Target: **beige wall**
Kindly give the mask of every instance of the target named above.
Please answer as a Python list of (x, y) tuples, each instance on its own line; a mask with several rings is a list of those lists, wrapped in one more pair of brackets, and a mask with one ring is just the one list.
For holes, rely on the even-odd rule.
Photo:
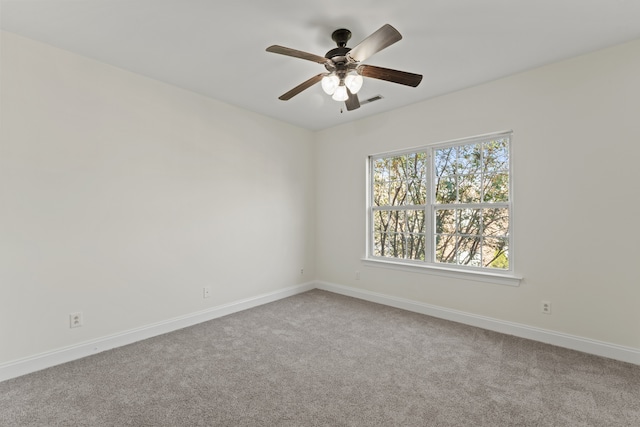
[[(482, 85), (316, 134), (8, 33), (2, 33), (2, 101), (0, 152), (0, 364), (43, 353), (316, 279), (479, 315), (640, 349), (640, 292), (635, 267), (640, 254), (637, 193), (640, 123), (640, 40)], [(369, 154), (513, 128), (515, 271), (525, 279), (516, 287), (364, 266), (365, 162)], [(68, 313), (82, 310), (86, 326), (72, 330), (68, 326)], [(538, 303), (543, 299), (553, 302), (553, 315), (541, 315)], [(213, 297), (202, 299), (202, 286), (213, 286)]]
[[(640, 40), (564, 61), (321, 132), (317, 134), (317, 266), (320, 280), (408, 299), (473, 314), (640, 349), (640, 289), (637, 271), (640, 248), (638, 185), (640, 173)], [(365, 164), (368, 155), (381, 152), (509, 129), (513, 130), (512, 152), (514, 191), (514, 252), (516, 273), (524, 277), (520, 287), (515, 287), (365, 266), (360, 262), (365, 253)], [(553, 315), (540, 313), (540, 300), (552, 301)], [(360, 280), (356, 280), (355, 271), (360, 271)], [(430, 84), (427, 75), (422, 84)]]
[[(2, 36), (2, 126), (0, 156), (0, 363), (26, 357), (298, 284), (314, 277), (314, 190), (312, 148), (313, 133), (5, 32)], [(85, 326), (70, 330), (68, 314), (83, 311)], [(202, 286), (212, 286), (213, 296), (205, 300), (202, 296)]]

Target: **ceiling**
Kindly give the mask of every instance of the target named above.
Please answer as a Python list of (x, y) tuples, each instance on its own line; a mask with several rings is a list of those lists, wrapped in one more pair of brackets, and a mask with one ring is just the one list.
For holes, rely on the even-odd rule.
[[(2, 29), (37, 40), (252, 111), (312, 130), (323, 129), (400, 107), (542, 65), (631, 40), (640, 38), (640, 0), (358, 0), (342, 1), (270, 0), (221, 1), (217, 0), (1, 0)], [(265, 52), (267, 46), (277, 44), (322, 56), (335, 46), (330, 34), (337, 28), (349, 28), (353, 34), (348, 46), (352, 47), (386, 23), (392, 24), (403, 36), (402, 40), (369, 58), (363, 63), (425, 75), (422, 83), (415, 88), (367, 78), (359, 95), (362, 101), (380, 94), (384, 98), (349, 112), (322, 92), (319, 83), (286, 102), (277, 97), (325, 69), (315, 62)]]

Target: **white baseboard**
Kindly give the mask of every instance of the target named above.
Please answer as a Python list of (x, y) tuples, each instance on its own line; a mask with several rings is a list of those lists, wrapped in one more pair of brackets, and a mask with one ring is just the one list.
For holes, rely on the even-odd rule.
[(258, 306), (301, 293), (308, 291), (315, 288), (314, 283), (310, 282), (253, 297), (214, 307), (208, 309), (112, 335), (84, 342), (10, 362), (0, 364), (0, 381), (6, 380), (20, 376), (101, 352), (126, 345), (217, 318)]
[(549, 330), (539, 328), (517, 323), (487, 317), (441, 307), (351, 287), (325, 282), (316, 282), (316, 288), (381, 304), (473, 326), (506, 334), (550, 344), (587, 353), (630, 363), (640, 365), (640, 349), (632, 348)]
[(122, 346), (248, 309), (311, 290), (316, 288), (385, 305), (503, 333), (630, 363), (640, 365), (640, 350), (530, 326), (477, 315), (356, 288), (325, 282), (309, 282), (211, 308), (201, 311), (108, 336), (92, 340), (6, 363), (0, 365), (0, 381), (6, 380)]

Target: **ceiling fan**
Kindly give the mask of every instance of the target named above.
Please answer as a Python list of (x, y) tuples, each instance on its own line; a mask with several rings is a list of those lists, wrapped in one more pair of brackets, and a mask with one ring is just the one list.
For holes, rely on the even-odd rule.
[(317, 83), (321, 81), (323, 90), (335, 100), (340, 102), (344, 101), (348, 111), (355, 110), (361, 106), (357, 94), (363, 83), (363, 77), (378, 79), (414, 87), (418, 86), (422, 79), (422, 75), (374, 66), (360, 63), (380, 51), (402, 39), (401, 34), (389, 24), (385, 24), (353, 48), (345, 46), (351, 37), (351, 32), (347, 29), (339, 29), (334, 31), (331, 37), (336, 42), (338, 47), (327, 52), (324, 57), (309, 53), (277, 45), (273, 45), (267, 48), (266, 51), (308, 60), (324, 65), (327, 71), (312, 77), (279, 97), (280, 100), (288, 100)]

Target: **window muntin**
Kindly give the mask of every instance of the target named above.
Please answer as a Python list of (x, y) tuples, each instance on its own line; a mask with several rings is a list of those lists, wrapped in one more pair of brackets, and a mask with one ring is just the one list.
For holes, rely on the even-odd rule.
[(510, 180), (510, 132), (418, 148), (409, 152), (384, 154), (370, 157), (370, 239), (369, 256), (378, 259), (399, 260), (469, 269), (479, 269), (497, 271), (513, 271), (509, 256), (511, 213)]

